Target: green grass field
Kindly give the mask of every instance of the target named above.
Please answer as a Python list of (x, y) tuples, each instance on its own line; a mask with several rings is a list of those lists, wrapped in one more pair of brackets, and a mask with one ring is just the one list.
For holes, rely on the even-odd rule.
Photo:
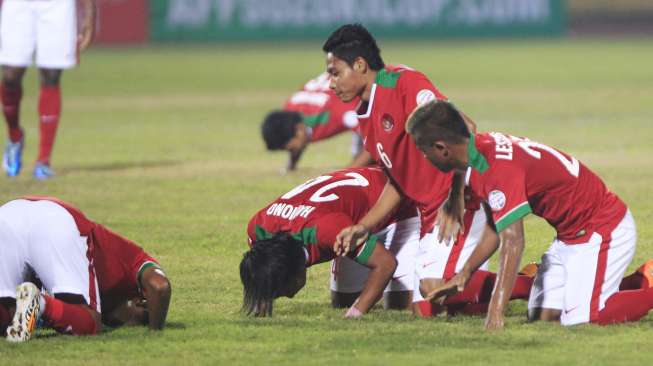
[[(116, 329), (95, 337), (56, 336), (46, 331), (27, 344), (13, 345), (0, 341), (0, 363), (5, 364), (285, 364), (515, 364), (643, 364), (651, 361), (653, 314), (635, 324), (608, 327), (582, 326), (566, 329), (550, 324), (526, 324), (524, 302), (512, 303), (505, 332), (484, 334), (482, 317), (418, 320), (408, 314), (377, 309), (360, 321), (341, 320), (342, 311), (329, 309), (327, 264), (310, 268), (307, 287), (293, 300), (278, 300), (273, 319), (248, 319), (240, 314), (241, 290), (237, 267), (246, 246), (245, 225), (252, 214), (279, 195), (308, 178), (343, 166), (348, 160), (349, 136), (311, 146), (295, 174), (280, 177), (277, 170), (285, 163), (285, 154), (267, 154), (259, 136), (259, 124), (266, 111), (278, 107), (293, 90), (324, 68), (320, 42), (278, 46), (262, 44), (93, 50), (84, 55), (81, 67), (64, 75), (64, 109), (53, 164), (58, 176), (50, 182), (33, 182), (30, 174), (37, 147), (36, 80), (33, 70), (26, 79), (22, 118), (27, 133), (26, 168), (18, 179), (0, 178), (0, 198), (4, 201), (25, 194), (54, 195), (77, 204), (92, 218), (135, 240), (161, 261), (174, 286), (167, 330), (156, 334), (144, 329)], [(590, 166), (628, 203), (638, 223), (639, 245), (630, 271), (653, 254), (653, 143), (653, 77), (650, 62), (653, 58), (653, 41), (593, 40), (411, 43), (381, 42), (385, 62), (407, 64), (426, 73), (442, 91), (478, 123), (480, 130), (496, 130), (524, 136), (564, 149)], [(555, 234), (542, 219), (528, 218), (525, 262), (538, 260)]]

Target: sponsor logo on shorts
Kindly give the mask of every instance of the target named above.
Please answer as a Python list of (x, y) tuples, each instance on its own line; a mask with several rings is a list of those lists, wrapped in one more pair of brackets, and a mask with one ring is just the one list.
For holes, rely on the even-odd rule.
[(489, 193), (488, 198), (488, 203), (493, 211), (499, 211), (505, 207), (506, 202), (506, 198), (505, 194), (501, 191), (497, 190), (494, 190)]
[(418, 106), (437, 99), (435, 95), (434, 92), (428, 89), (422, 89), (417, 93), (416, 98), (416, 102)]

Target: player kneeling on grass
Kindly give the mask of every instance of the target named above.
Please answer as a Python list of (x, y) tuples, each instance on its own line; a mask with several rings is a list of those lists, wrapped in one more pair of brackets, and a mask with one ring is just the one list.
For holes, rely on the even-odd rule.
[[(272, 315), (272, 305), (275, 298), (283, 296), (292, 297), (305, 285), (307, 267), (330, 260), (341, 254), (345, 254), (357, 263), (350, 263), (332, 275), (332, 303), (337, 306), (351, 304), (346, 316), (351, 317), (359, 316), (368, 311), (381, 296), (386, 288), (385, 306), (408, 307), (412, 294), (415, 252), (419, 241), (418, 228), (419, 223), (414, 206), (405, 204), (398, 209), (377, 228), (371, 228), (377, 235), (372, 235), (363, 243), (345, 253), (338, 253), (334, 249), (336, 236), (342, 228), (349, 226), (367, 212), (377, 200), (387, 181), (385, 174), (378, 168), (352, 168), (335, 172), (312, 179), (288, 192), (257, 213), (251, 220), (248, 226), (249, 243), (251, 248), (244, 256), (240, 266), (241, 279), (244, 286), (244, 312), (258, 316)], [(369, 270), (354, 269), (358, 265), (366, 266)]]
[(459, 111), (447, 101), (430, 102), (415, 110), (410, 117), (406, 128), (429, 161), (441, 171), (457, 170), (466, 172), (466, 184), (490, 206), (492, 217), (478, 245), (465, 264), (463, 270), (441, 288), (432, 291), (432, 297), (464, 288), (475, 270), (500, 247), (499, 268), (485, 324), (487, 330), (503, 328), (505, 310), (516, 276), (524, 245), (523, 218), (531, 212), (543, 218), (556, 229), (557, 237), (542, 258), (529, 298), (528, 315), (530, 320), (555, 320), (566, 326), (584, 323), (607, 324), (638, 320), (647, 314), (653, 306), (653, 261), (649, 261), (635, 273), (622, 281), (622, 277), (635, 252), (636, 232), (634, 220), (626, 205), (613, 193), (609, 191), (599, 177), (574, 158), (548, 146), (526, 139), (499, 133), (470, 134)]
[[(155, 260), (134, 243), (91, 221), (71, 205), (53, 198), (29, 197), (11, 201), (0, 207), (0, 297), (0, 330), (6, 329), (7, 340), (14, 342), (30, 340), (39, 318), (60, 332), (77, 335), (93, 335), (102, 329), (102, 323), (113, 326), (124, 325), (147, 324), (154, 329), (161, 329), (164, 324), (171, 295), (170, 284)], [(28, 273), (30, 282), (24, 282)]]
[[(347, 131), (352, 131), (358, 127), (358, 121), (355, 110), (358, 100), (347, 102), (342, 102), (329, 87), (329, 75), (325, 73), (307, 82), (301, 90), (294, 93), (285, 104), (283, 110), (270, 112), (265, 118), (261, 126), (262, 136), (268, 150), (286, 150), (289, 154), (289, 159), (286, 167), (283, 172), (295, 170), (297, 164), (302, 154), (310, 143), (325, 140)], [(353, 159), (349, 167), (362, 167), (371, 163), (371, 157), (363, 148), (362, 139), (356, 132), (352, 132), (352, 144), (351, 151)]]

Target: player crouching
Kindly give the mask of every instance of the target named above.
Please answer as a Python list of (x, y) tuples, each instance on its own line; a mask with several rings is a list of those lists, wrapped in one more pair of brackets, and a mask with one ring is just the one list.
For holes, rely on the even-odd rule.
[[(92, 335), (100, 331), (103, 323), (111, 326), (147, 324), (153, 329), (163, 329), (171, 294), (170, 283), (156, 261), (135, 244), (104, 227), (87, 219), (80, 211), (69, 204), (53, 198), (37, 197), (29, 197), (11, 201), (0, 207), (0, 269), (0, 331), (6, 328), (7, 340), (15, 343), (30, 340), (39, 319), (61, 333), (77, 335)], [(24, 282), (27, 274), (30, 282)]]
[(404, 304), (401, 308), (409, 307), (414, 281), (414, 258), (419, 240), (418, 219), (413, 205), (402, 206), (383, 222), (379, 228), (372, 228), (375, 235), (360, 239), (361, 244), (342, 254), (334, 248), (337, 234), (345, 227), (350, 226), (368, 212), (384, 188), (387, 178), (381, 170), (376, 168), (352, 168), (331, 173), (312, 179), (288, 192), (258, 212), (249, 223), (248, 230), (250, 249), (244, 256), (240, 266), (241, 279), (244, 286), (244, 311), (255, 316), (271, 316), (274, 299), (282, 296), (293, 297), (306, 283), (306, 267), (329, 261), (343, 254), (346, 258), (338, 258), (337, 270), (332, 272), (332, 304), (337, 307), (350, 306), (346, 317), (358, 317), (369, 310), (385, 292), (385, 306)]

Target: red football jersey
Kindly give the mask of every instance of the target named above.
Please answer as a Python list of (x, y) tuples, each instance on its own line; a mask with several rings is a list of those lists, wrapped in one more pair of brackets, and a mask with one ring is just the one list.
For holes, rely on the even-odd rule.
[(313, 142), (325, 139), (340, 133), (356, 128), (358, 123), (355, 110), (358, 100), (347, 103), (342, 102), (329, 87), (329, 76), (326, 72), (309, 81), (304, 85), (302, 89), (294, 93), (284, 105), (284, 110), (298, 112), (303, 115), (303, 122), (309, 129), (309, 133), (310, 137)]
[(586, 242), (590, 235), (599, 228), (611, 225), (615, 227), (625, 215), (627, 209), (625, 204), (613, 193), (608, 190), (601, 179), (576, 159), (551, 147), (523, 138), (493, 132), (474, 135), (470, 138), (469, 155), (470, 167), (466, 178), (469, 185), (475, 193), (487, 201), (491, 209), (497, 231), (501, 231), (508, 226), (531, 212), (545, 219), (556, 229), (558, 238), (568, 244)]
[(100, 293), (102, 311), (107, 313), (112, 311), (119, 304), (140, 295), (139, 277), (143, 269), (147, 267), (150, 263), (158, 265), (157, 261), (149, 255), (140, 247), (133, 242), (115, 233), (103, 226), (88, 219), (79, 209), (68, 203), (53, 197), (33, 197), (24, 197), (31, 201), (46, 200), (56, 203), (66, 209), (74, 219), (81, 236), (87, 237), (89, 246), (93, 254), (93, 260)]
[(387, 66), (378, 72), (375, 82), (372, 87), (369, 102), (361, 104), (358, 109), (359, 131), (364, 141), (364, 147), (376, 161), (383, 163), (401, 191), (416, 203), (420, 211), (422, 223), (421, 228), (422, 235), (432, 230), (438, 208), (448, 196), (452, 179), (452, 173), (443, 173), (433, 167), (418, 149), (410, 136), (405, 132), (405, 124), (408, 117), (417, 106), (434, 99), (446, 100), (445, 96), (436, 89), (426, 76), (421, 73), (406, 67)]
[[(250, 220), (247, 231), (250, 245), (255, 241), (269, 238), (280, 232), (286, 232), (303, 242), (306, 250), (308, 266), (331, 260), (335, 257), (333, 246), (336, 236), (341, 230), (358, 222), (376, 202), (388, 179), (380, 168), (348, 168), (314, 178), (286, 193), (261, 210)], [(371, 235), (367, 242), (350, 255), (361, 264), (365, 264), (372, 252), (376, 243), (376, 237)], [(403, 205), (376, 230), (380, 229), (395, 220), (413, 217), (417, 214), (415, 207), (410, 205)]]

